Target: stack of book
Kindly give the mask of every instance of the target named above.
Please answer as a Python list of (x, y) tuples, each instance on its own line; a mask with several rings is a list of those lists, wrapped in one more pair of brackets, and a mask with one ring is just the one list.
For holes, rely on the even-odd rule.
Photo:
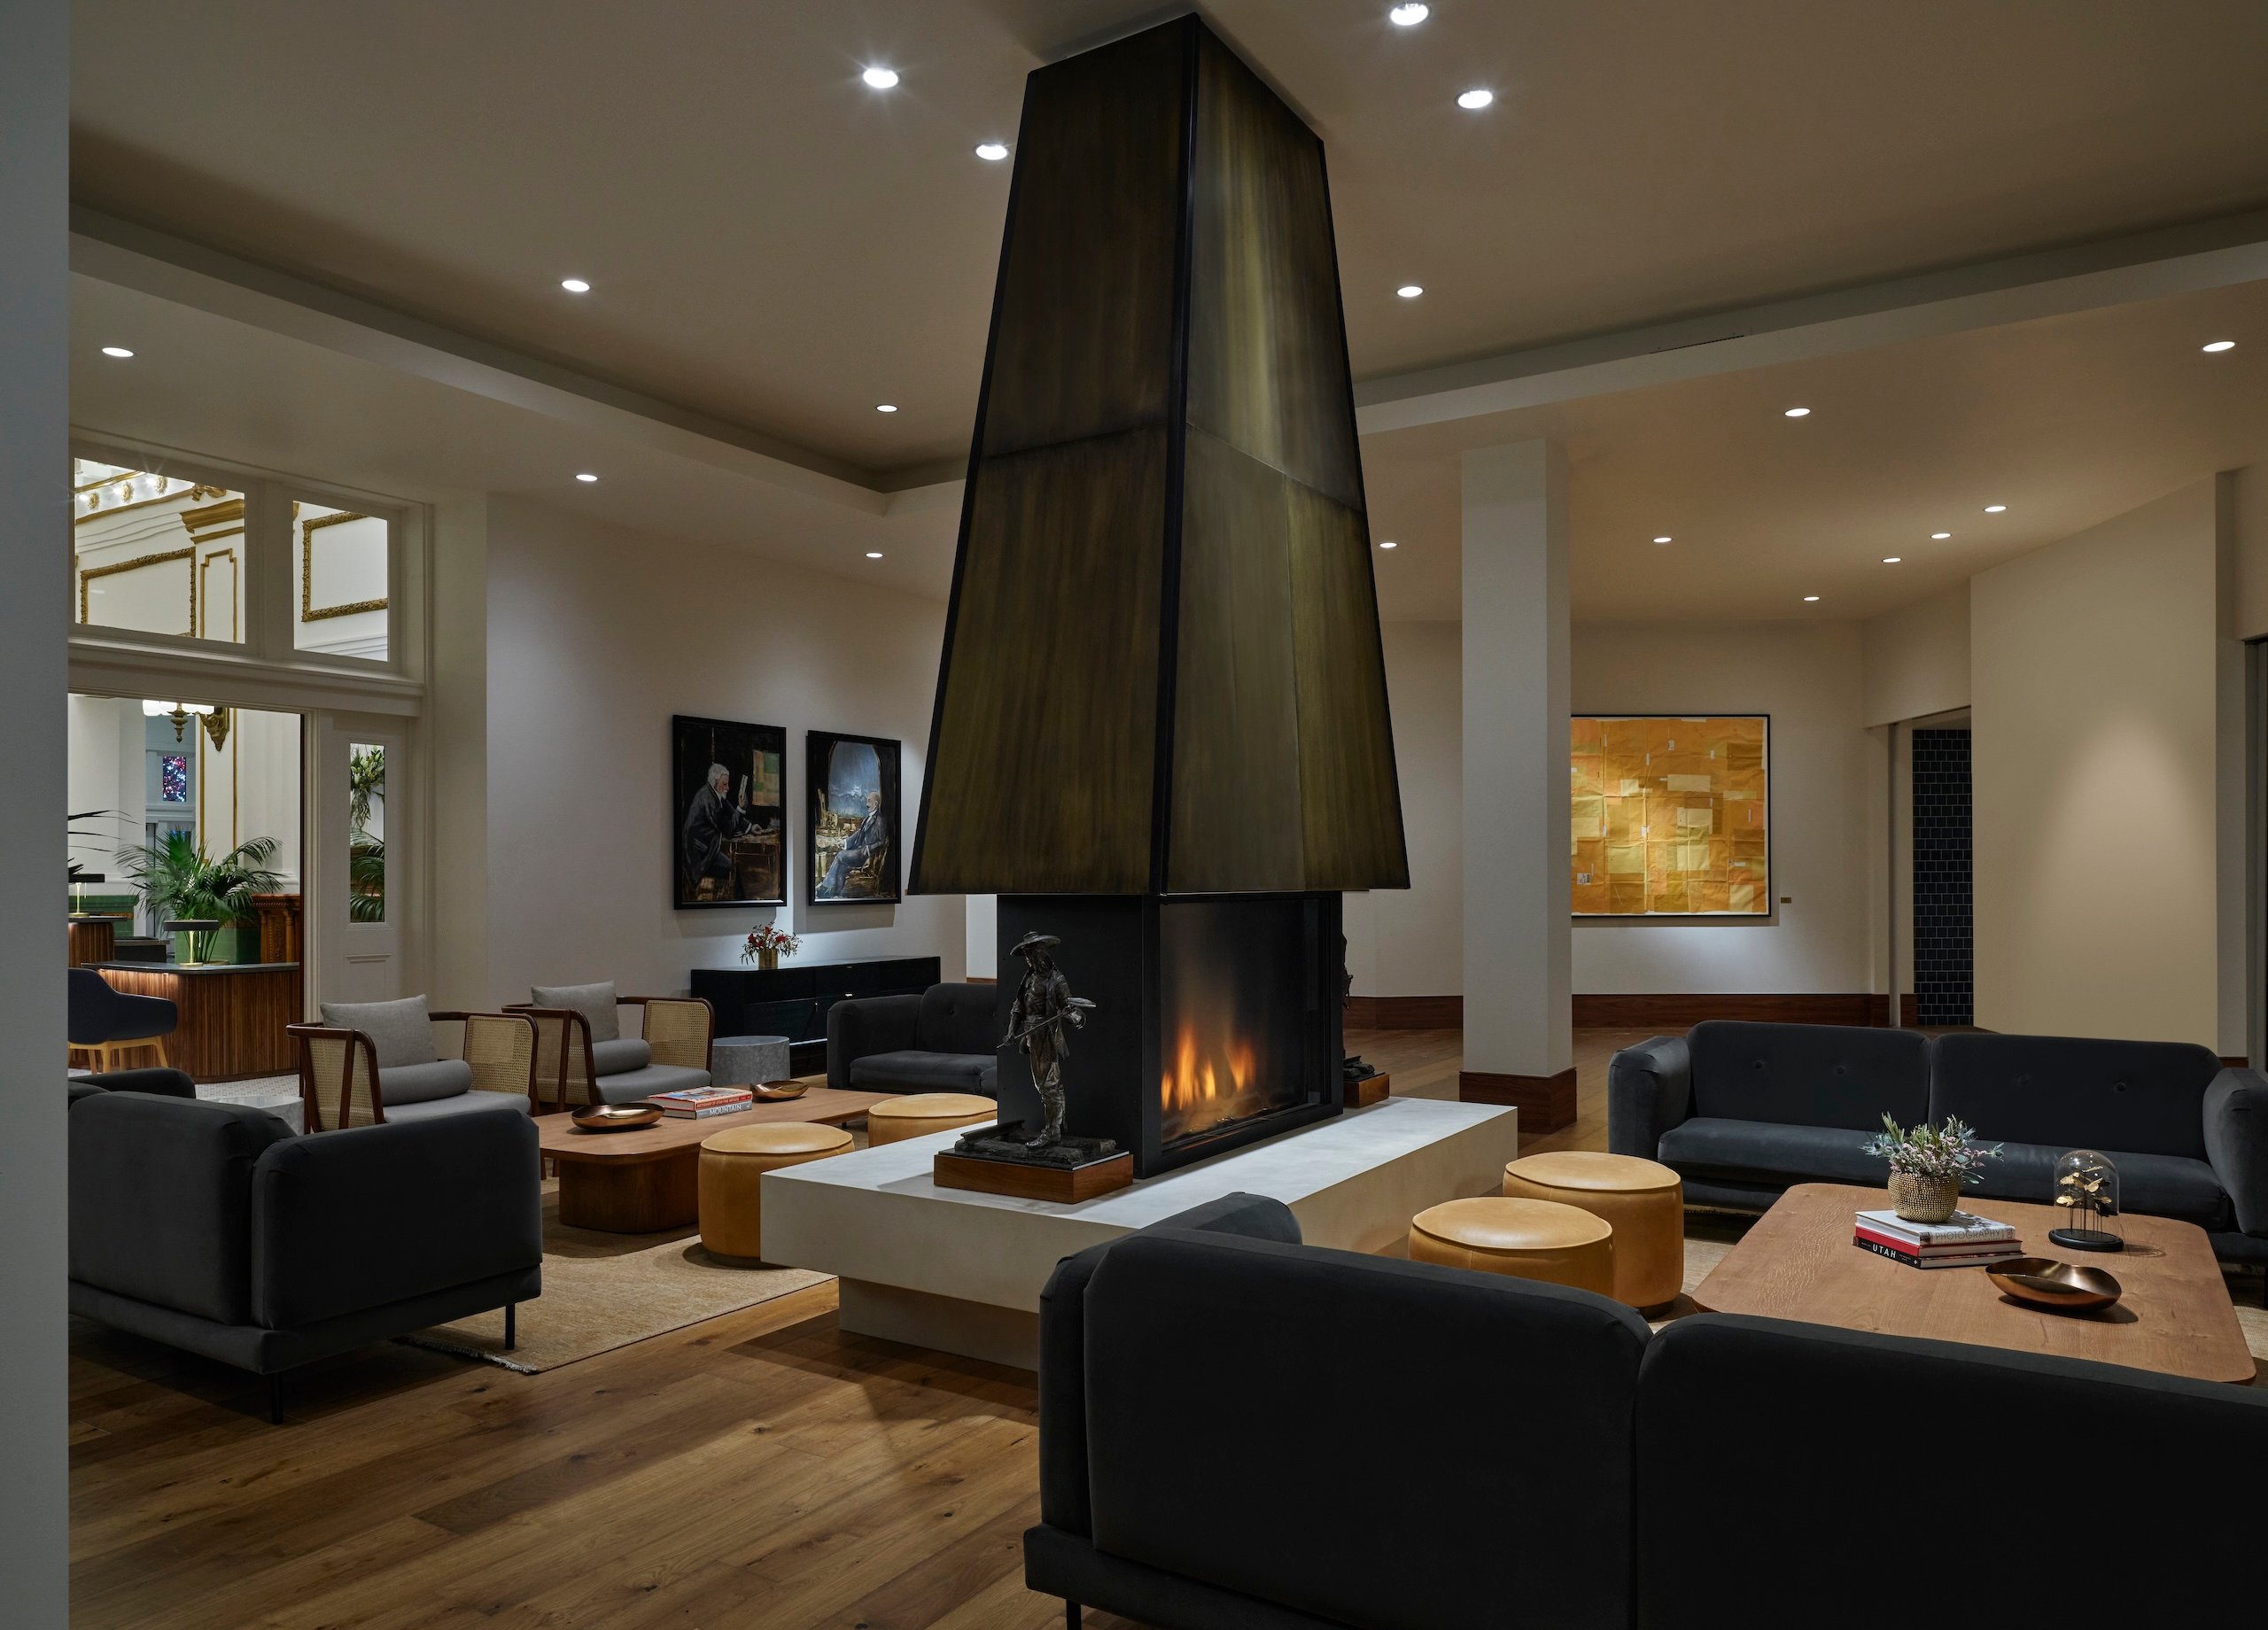
[(1899, 1219), (1892, 1209), (1857, 1212), (1854, 1245), (1908, 1266), (1925, 1269), (1985, 1265), (2020, 1256), (2023, 1251), (2013, 1226), (1958, 1210), (1941, 1223), (1922, 1223)]
[(666, 1117), (704, 1118), (737, 1112), (750, 1107), (754, 1102), (753, 1094), (746, 1086), (708, 1086), (653, 1094), (648, 1100), (661, 1106)]

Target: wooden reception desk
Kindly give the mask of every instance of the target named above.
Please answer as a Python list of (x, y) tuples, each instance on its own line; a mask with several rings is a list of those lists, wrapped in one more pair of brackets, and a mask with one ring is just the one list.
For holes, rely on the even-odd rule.
[(184, 966), (110, 962), (98, 966), (103, 978), (121, 992), (170, 999), (179, 1007), (179, 1028), (165, 1042), (170, 1062), (202, 1083), (297, 1073), (297, 1055), (285, 1027), (301, 1021), (303, 998), (303, 970), (299, 963)]

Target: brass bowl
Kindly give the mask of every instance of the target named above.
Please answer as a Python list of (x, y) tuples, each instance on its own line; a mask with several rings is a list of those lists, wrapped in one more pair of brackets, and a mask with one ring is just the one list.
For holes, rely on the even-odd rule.
[(756, 1100), (761, 1102), (778, 1102), (793, 1100), (804, 1095), (808, 1090), (806, 1083), (790, 1079), (781, 1079), (754, 1085), (750, 1089)]
[(586, 1132), (611, 1132), (629, 1130), (653, 1125), (663, 1118), (664, 1112), (660, 1106), (643, 1101), (584, 1107), (572, 1113), (571, 1121), (577, 1128)]
[(1988, 1278), (2008, 1295), (2026, 1304), (2062, 1311), (2085, 1311), (2109, 1306), (2120, 1299), (2124, 1289), (2114, 1277), (2102, 1269), (2038, 1257), (2021, 1257), (1988, 1267)]

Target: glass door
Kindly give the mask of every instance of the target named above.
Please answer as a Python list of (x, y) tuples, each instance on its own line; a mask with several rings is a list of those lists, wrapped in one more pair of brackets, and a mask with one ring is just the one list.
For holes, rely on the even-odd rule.
[(317, 883), (309, 904), (307, 928), (314, 980), (311, 1001), (378, 1001), (416, 993), (406, 989), (405, 922), (411, 902), (407, 734), (405, 721), (380, 717), (325, 712), (315, 718), (311, 788), (315, 842), (310, 870)]

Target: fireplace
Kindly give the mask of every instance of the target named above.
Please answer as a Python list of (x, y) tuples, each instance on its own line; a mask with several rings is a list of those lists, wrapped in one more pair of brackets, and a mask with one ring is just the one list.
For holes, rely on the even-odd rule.
[[(1002, 896), (998, 910), (1001, 982), (1011, 987), (1022, 968), (1008, 950), (1029, 931), (1055, 935), (1062, 943), (1054, 954), (1074, 990), (1098, 1004), (1085, 1028), (1073, 1032), (1064, 1077), (1069, 1088), (1068, 1131), (1113, 1140), (1133, 1153), (1137, 1176), (1153, 1175), (1340, 1113), (1341, 956), (1340, 896), (1336, 893), (1211, 897)], [(1021, 1054), (1002, 1054), (1001, 1118), (1037, 1122), (1040, 1107)]]
[[(1039, 67), (1028, 78), (913, 856), (912, 891), (998, 895), (1003, 985), (1022, 972), (1009, 948), (1031, 930), (1059, 936), (1056, 959), (1074, 991), (1099, 1004), (1063, 1068), (1072, 1134), (1116, 1140), (1146, 1176), (1340, 1112), (1342, 892), (1409, 886), (1366, 511), (1322, 143), (1294, 110), (1193, 14)], [(1003, 1119), (1037, 1122), (1040, 1110), (1021, 1055), (1006, 1054), (1001, 1073)]]

